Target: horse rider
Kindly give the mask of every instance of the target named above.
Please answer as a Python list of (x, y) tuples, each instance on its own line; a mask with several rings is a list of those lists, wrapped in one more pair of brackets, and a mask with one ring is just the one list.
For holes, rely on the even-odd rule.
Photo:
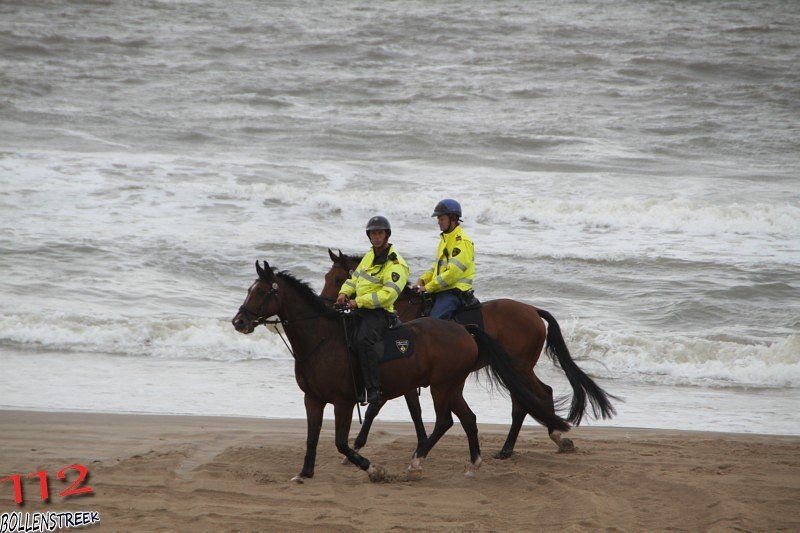
[(366, 226), (366, 233), (372, 245), (350, 277), (341, 287), (336, 303), (341, 305), (346, 303), (354, 312), (358, 318), (354, 339), (367, 391), (367, 402), (379, 404), (382, 400), (378, 363), (383, 354), (383, 336), (395, 319), (394, 304), (408, 281), (409, 268), (406, 262), (388, 241), (391, 235), (391, 227), (388, 219), (382, 216), (372, 216)]
[(449, 320), (459, 308), (474, 301), (473, 280), (475, 269), (475, 259), (473, 242), (462, 229), (461, 224), (462, 209), (458, 201), (451, 199), (442, 199), (435, 207), (432, 217), (437, 217), (441, 236), (433, 265), (417, 280), (416, 285), (420, 294), (428, 292), (435, 298), (429, 316)]

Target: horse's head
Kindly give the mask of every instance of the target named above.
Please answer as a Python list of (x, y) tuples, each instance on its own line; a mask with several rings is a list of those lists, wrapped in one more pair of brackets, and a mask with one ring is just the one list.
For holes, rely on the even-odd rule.
[(333, 263), (332, 267), (325, 275), (325, 282), (320, 297), (325, 300), (332, 301), (336, 299), (343, 284), (350, 276), (353, 270), (357, 265), (357, 261), (346, 256), (339, 250), (338, 255), (328, 248), (329, 255)]
[(259, 277), (250, 287), (246, 297), (238, 312), (232, 320), (232, 324), (238, 332), (248, 334), (253, 332), (256, 326), (265, 322), (268, 318), (277, 314), (280, 308), (280, 302), (278, 294), (278, 278), (265, 260), (263, 269), (256, 260), (255, 266)]

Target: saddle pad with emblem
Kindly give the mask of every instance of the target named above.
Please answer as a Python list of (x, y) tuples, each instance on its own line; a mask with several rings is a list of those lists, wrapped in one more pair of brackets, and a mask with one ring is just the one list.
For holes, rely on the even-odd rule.
[(413, 352), (414, 344), (411, 330), (405, 326), (401, 326), (397, 328), (388, 330), (384, 336), (384, 353), (380, 363), (404, 357), (409, 357)]

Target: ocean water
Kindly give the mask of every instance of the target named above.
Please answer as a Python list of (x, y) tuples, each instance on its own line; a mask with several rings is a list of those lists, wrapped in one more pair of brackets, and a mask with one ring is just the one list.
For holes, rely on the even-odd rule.
[[(262, 258), (321, 289), (330, 247), (357, 254), (369, 246), (362, 228), (373, 213), (390, 218), (394, 242), (417, 275), (429, 265), (439, 237), (431, 209), (443, 196), (459, 199), (478, 254), (477, 294), (482, 300), (510, 296), (549, 310), (559, 320), (574, 357), (609, 392), (622, 397), (615, 420), (584, 423), (800, 435), (800, 31), (800, 3), (783, 1), (701, 2), (336, 2), (28, 0), (0, 2), (0, 392), (0, 408), (303, 417), (302, 395), (294, 382), (292, 358), (272, 329), (241, 336), (229, 324), (255, 275), (253, 263)], [(467, 397), (480, 422), (509, 422), (509, 400), (470, 380)], [(563, 396), (570, 390), (561, 372), (543, 359), (536, 371)], [(407, 421), (403, 400), (390, 403), (380, 417)], [(422, 392), (426, 420), (434, 419), (427, 391)]]

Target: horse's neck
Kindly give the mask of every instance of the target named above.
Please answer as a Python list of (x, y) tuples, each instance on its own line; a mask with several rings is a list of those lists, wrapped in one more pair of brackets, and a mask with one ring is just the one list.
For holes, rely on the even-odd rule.
[(333, 337), (332, 321), (313, 306), (303, 300), (302, 296), (284, 284), (282, 291), (287, 294), (283, 301), (283, 305), (278, 315), (284, 325), (284, 329), (292, 349), (295, 359), (302, 361), (312, 358), (319, 354), (321, 345), (329, 342)]

